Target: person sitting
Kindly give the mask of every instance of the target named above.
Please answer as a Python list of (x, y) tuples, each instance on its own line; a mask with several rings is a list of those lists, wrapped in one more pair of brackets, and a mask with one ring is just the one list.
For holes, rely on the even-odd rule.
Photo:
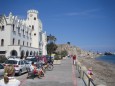
[(92, 67), (88, 68), (88, 69), (87, 73), (89, 78), (92, 80), (93, 80), (92, 76), (93, 74)]
[(42, 78), (41, 77), (42, 72), (44, 75), (44, 73), (41, 68), (38, 69), (34, 64), (34, 63), (33, 61), (30, 67), (30, 69), (33, 73), (38, 75), (38, 78)]
[(15, 71), (15, 69), (13, 65), (7, 65), (4, 69), (4, 79), (0, 80), (0, 86), (19, 86), (20, 85), (20, 81), (18, 80), (14, 77)]

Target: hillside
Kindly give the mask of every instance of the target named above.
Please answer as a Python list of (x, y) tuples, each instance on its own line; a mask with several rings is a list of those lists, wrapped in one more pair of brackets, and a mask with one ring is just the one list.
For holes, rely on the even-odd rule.
[(69, 55), (84, 55), (91, 54), (91, 52), (85, 51), (76, 46), (71, 45), (67, 44), (57, 44), (58, 47), (56, 51), (59, 52), (64, 51), (62, 50), (66, 50), (67, 51)]

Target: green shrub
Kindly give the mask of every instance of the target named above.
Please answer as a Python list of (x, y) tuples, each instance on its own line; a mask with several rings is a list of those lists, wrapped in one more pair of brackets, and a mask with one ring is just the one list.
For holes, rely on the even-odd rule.
[(54, 58), (54, 60), (60, 60), (62, 59), (58, 56), (60, 55), (55, 55)]
[(7, 59), (5, 56), (0, 56), (0, 63), (4, 63)]

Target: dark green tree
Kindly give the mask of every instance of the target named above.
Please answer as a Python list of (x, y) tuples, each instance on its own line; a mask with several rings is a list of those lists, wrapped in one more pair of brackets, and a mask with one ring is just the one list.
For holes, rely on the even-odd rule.
[(61, 57), (64, 57), (68, 55), (68, 52), (66, 50), (62, 50), (64, 51), (61, 51)]
[(67, 42), (68, 45), (70, 45), (70, 42)]
[(56, 39), (56, 37), (50, 34), (51, 35), (47, 36), (47, 42), (49, 43), (53, 43), (51, 42), (55, 43)]
[(48, 41), (47, 48), (47, 52), (49, 56), (50, 54), (50, 57), (52, 53), (54, 53), (57, 48), (57, 47), (56, 43), (55, 45), (56, 37), (50, 34), (51, 35), (47, 36), (47, 43)]

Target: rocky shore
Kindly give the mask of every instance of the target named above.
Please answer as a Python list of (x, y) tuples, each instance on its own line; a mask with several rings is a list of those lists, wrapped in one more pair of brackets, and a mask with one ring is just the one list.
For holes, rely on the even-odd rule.
[(78, 59), (81, 63), (82, 65), (86, 66), (87, 70), (89, 67), (92, 67), (93, 71), (94, 76), (93, 74), (94, 83), (98, 85), (98, 84), (102, 84), (106, 86), (115, 86), (115, 65), (110, 64), (102, 61), (95, 60), (95, 58), (91, 58), (90, 56), (88, 57), (79, 57)]

